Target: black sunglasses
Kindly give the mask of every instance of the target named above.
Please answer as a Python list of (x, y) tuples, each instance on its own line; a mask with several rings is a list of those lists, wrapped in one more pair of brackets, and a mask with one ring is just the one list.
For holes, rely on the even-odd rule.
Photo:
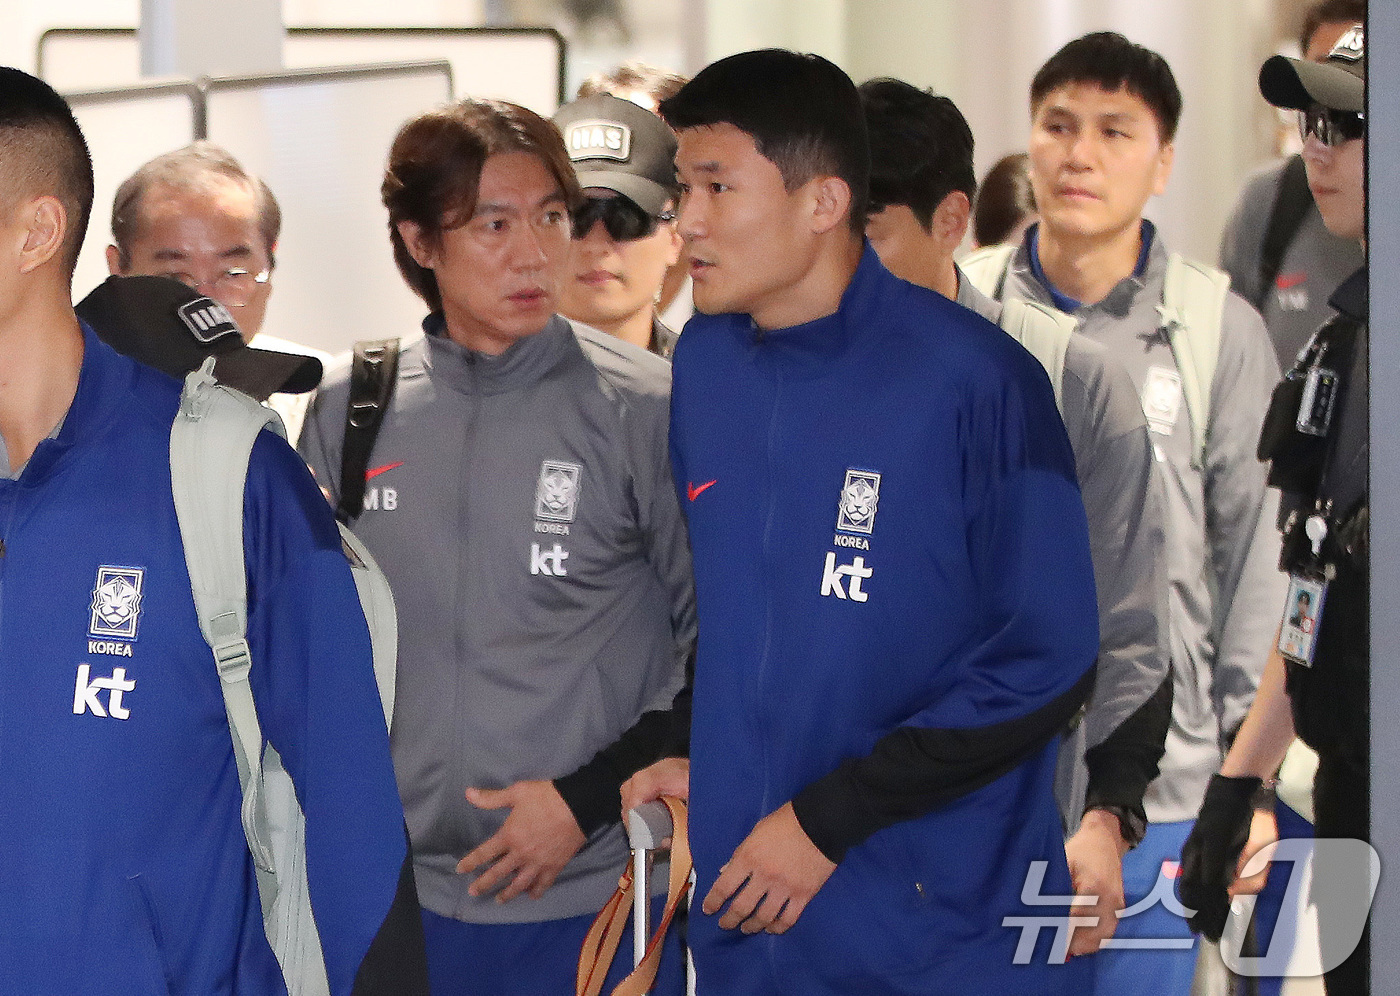
[(1304, 142), (1313, 134), (1327, 147), (1337, 147), (1347, 141), (1364, 137), (1366, 130), (1364, 112), (1338, 111), (1315, 104), (1309, 108), (1298, 112), (1300, 133)]
[(571, 214), (573, 239), (583, 239), (598, 221), (602, 221), (610, 238), (615, 241), (631, 241), (653, 235), (660, 222), (675, 220), (674, 212), (665, 212), (659, 216), (651, 216), (628, 198), (618, 196), (605, 198), (586, 198), (583, 204)]

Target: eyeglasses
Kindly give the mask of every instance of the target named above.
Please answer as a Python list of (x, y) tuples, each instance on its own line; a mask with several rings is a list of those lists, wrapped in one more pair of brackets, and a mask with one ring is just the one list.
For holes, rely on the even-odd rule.
[(259, 286), (267, 283), (270, 277), (270, 268), (254, 273), (241, 268), (229, 268), (208, 281), (186, 272), (169, 272), (160, 275), (178, 280), (196, 291), (208, 290), (210, 296), (231, 307), (242, 307), (247, 305)]
[(1316, 136), (1320, 142), (1329, 147), (1336, 147), (1348, 141), (1364, 137), (1366, 132), (1364, 112), (1334, 110), (1315, 104), (1307, 109), (1298, 111), (1299, 129), (1304, 143), (1311, 136)]
[(628, 198), (617, 196), (602, 198), (588, 198), (572, 215), (572, 234), (574, 239), (584, 239), (598, 221), (602, 221), (610, 238), (615, 241), (631, 241), (650, 236), (655, 232), (659, 223), (674, 221), (676, 216), (673, 211), (664, 212), (658, 216), (651, 216)]

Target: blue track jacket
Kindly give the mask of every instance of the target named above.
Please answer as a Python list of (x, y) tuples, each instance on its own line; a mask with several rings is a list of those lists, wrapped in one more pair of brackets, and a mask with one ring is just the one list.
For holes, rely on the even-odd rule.
[[(176, 382), (117, 354), (85, 329), (85, 353), (76, 396), (57, 437), (41, 443), (19, 478), (0, 482), (0, 994), (282, 994), (286, 989), (264, 933), (254, 871), (240, 821), (241, 794), (219, 680), (209, 648), (200, 635), (171, 492), (169, 434), (181, 390)], [(407, 953), (398, 970), (403, 983), (422, 973), (422, 934), (402, 919), (412, 895), (403, 819), (372, 669), (369, 637), (329, 508), (299, 458), (284, 442), (265, 432), (252, 451), (244, 514), (252, 685), (264, 734), (280, 751), (306, 810), (309, 887), (334, 993), (371, 992), (370, 954), (386, 932)]]
[(836, 314), (793, 328), (760, 332), (747, 315), (696, 315), (679, 340), (674, 371), (671, 459), (693, 543), (700, 633), (694, 686), (690, 819), (700, 898), (757, 821), (792, 799), (803, 827), (839, 866), (790, 932), (780, 936), (723, 931), (696, 907), (689, 927), (701, 994), (1074, 993), (1084, 982), (1085, 960), (1047, 967), (1051, 930), (1044, 931), (1031, 964), (1012, 965), (1021, 933), (1006, 916), (1067, 916), (1068, 905), (1026, 906), (1019, 900), (1032, 862), (1048, 862), (1040, 895), (1071, 892), (1052, 785), (1057, 739), (1054, 734), (964, 788), (939, 783), (940, 757), (921, 758), (923, 802), (896, 816), (882, 813), (859, 765), (874, 754), (909, 758), (899, 739), (911, 731), (964, 772), (978, 750), (1088, 682), (1098, 643), (1095, 593), (1085, 519), (1069, 444), (1045, 372), (1016, 342), (973, 312), (888, 274), (868, 247)]

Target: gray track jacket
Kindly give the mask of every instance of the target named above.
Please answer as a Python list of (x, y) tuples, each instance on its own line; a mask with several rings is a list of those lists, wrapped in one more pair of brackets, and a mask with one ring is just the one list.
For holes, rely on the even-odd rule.
[[(1062, 381), (1062, 414), (1073, 450), (1088, 522), (1099, 613), (1100, 644), (1095, 688), (1082, 722), (1063, 742), (1056, 793), (1069, 831), (1075, 828), (1086, 804), (1119, 806), (1141, 811), (1144, 791), (1158, 769), (1169, 708), (1166, 698), (1147, 706), (1169, 677), (1168, 625), (1168, 585), (1164, 556), (1166, 526), (1162, 480), (1155, 470), (1150, 438), (1133, 381), (1102, 345), (1076, 333), (1067, 348)], [(999, 324), (1003, 306), (980, 292), (960, 271), (957, 302)], [(1085, 751), (1102, 746), (1120, 728), (1123, 732), (1094, 756), (1093, 779), (1085, 765)]]
[[(501, 788), (521, 779), (551, 779), (574, 772), (615, 741), (647, 710), (667, 709), (681, 685), (696, 633), (691, 557), (667, 458), (670, 364), (627, 343), (556, 316), (542, 332), (518, 341), (497, 358), (474, 353), (435, 333), (404, 344), (393, 398), (370, 461), (365, 513), (354, 524), (392, 584), (399, 612), (399, 663), (392, 746), (423, 906), (439, 914), (475, 923), (532, 922), (594, 913), (607, 901), (628, 858), (625, 838), (617, 821), (595, 832), (541, 900), (521, 896), (504, 905), (466, 893), (474, 876), (455, 874), (454, 863), (498, 829), (508, 811), (479, 811), (463, 798), (466, 787)], [(322, 483), (337, 488), (350, 365), (344, 359), (329, 372), (307, 420), (300, 447)], [(441, 330), (441, 317), (429, 317), (425, 329)]]
[[(1325, 228), (1319, 211), (1313, 204), (1286, 249), (1273, 287), (1263, 296), (1262, 315), (1274, 344), (1280, 366), (1288, 369), (1315, 329), (1334, 314), (1327, 301), (1334, 290), (1366, 260), (1357, 242), (1336, 237)], [(1248, 178), (1222, 235), (1219, 266), (1231, 276), (1232, 286), (1250, 301), (1261, 297), (1259, 268), (1265, 234), (1288, 159), (1262, 166)]]
[[(1107, 347), (1125, 366), (1141, 394), (1153, 398), (1148, 420), (1167, 491), (1167, 565), (1170, 582), (1170, 638), (1174, 683), (1172, 719), (1161, 775), (1149, 788), (1146, 802), (1150, 822), (1191, 820), (1198, 811), (1207, 781), (1222, 760), (1224, 740), (1238, 729), (1256, 690), (1286, 593), (1287, 578), (1277, 570), (1276, 494), (1265, 487), (1265, 468), (1254, 455), (1259, 433), (1279, 371), (1272, 346), (1257, 311), (1233, 292), (1225, 302), (1219, 356), (1210, 393), (1210, 421), (1203, 469), (1192, 465), (1192, 432), (1174, 357), (1159, 314), (1168, 254), (1160, 240), (1153, 237), (1144, 274), (1123, 279), (1101, 302), (1079, 309), (1080, 332)], [(1012, 259), (1001, 294), (1055, 305), (1048, 289), (1032, 273), (1029, 249), (1033, 227)]]

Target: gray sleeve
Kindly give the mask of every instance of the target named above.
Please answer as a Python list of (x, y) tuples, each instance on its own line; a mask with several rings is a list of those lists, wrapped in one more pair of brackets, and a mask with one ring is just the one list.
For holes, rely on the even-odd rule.
[(668, 672), (633, 725), (581, 767), (553, 781), (586, 835), (618, 819), (619, 789), (624, 780), (643, 767), (678, 749), (678, 744), (688, 742), (689, 702), (681, 693), (689, 684), (697, 633), (693, 572), (688, 536), (670, 469), (669, 442), (669, 393), (634, 395), (623, 408), (623, 425), (638, 526), (643, 539), (644, 556), (669, 600), (673, 659), (657, 664)]
[(1239, 727), (1258, 686), (1285, 597), (1287, 580), (1277, 567), (1279, 540), (1275, 527), (1277, 493), (1266, 487), (1266, 466), (1256, 458), (1257, 441), (1272, 391), (1280, 376), (1275, 354), (1259, 314), (1242, 299), (1231, 292), (1224, 308), (1220, 353), (1211, 391), (1211, 419), (1205, 457), (1205, 496), (1211, 567), (1216, 594), (1216, 617), (1211, 623), (1217, 646), (1212, 694), (1222, 732), (1228, 736)]
[(1256, 300), (1260, 297), (1259, 270), (1263, 238), (1279, 185), (1283, 163), (1274, 163), (1254, 173), (1247, 179), (1223, 231), (1220, 248), (1219, 265), (1230, 277), (1232, 287), (1248, 301)]
[(674, 696), (685, 683), (686, 669), (694, 654), (697, 630), (693, 570), (688, 535), (671, 471), (669, 444), (671, 363), (577, 322), (571, 323), (580, 346), (601, 379), (604, 390), (618, 407), (638, 527), (645, 557), (669, 603), (674, 653), (669, 679), (658, 691), (657, 697), (643, 704), (643, 711), (670, 710)]
[(344, 368), (328, 372), (313, 401), (308, 407), (297, 446), (298, 451), (311, 469), (319, 486), (330, 493), (333, 507), (339, 494), (340, 449), (344, 428), (348, 364)]
[(687, 666), (693, 658), (697, 634), (693, 569), (687, 529), (671, 472), (669, 450), (669, 390), (663, 398), (647, 398), (646, 411), (635, 411), (629, 433), (633, 464), (634, 491), (647, 559), (668, 597), (674, 641), (674, 681), (668, 684), (664, 699), (647, 705), (647, 709), (669, 709), (674, 695), (684, 682)]
[(1087, 748), (1100, 744), (1157, 691), (1170, 672), (1167, 646), (1168, 588), (1165, 551), (1165, 514), (1163, 484), (1156, 468), (1148, 429), (1129, 373), (1104, 351), (1096, 375), (1082, 380), (1083, 390), (1071, 390), (1072, 369), (1066, 368), (1066, 422), (1081, 421), (1071, 407), (1075, 394), (1082, 395), (1087, 410), (1075, 437), (1076, 461), (1088, 520), (1100, 623), (1098, 679), (1085, 717)]

